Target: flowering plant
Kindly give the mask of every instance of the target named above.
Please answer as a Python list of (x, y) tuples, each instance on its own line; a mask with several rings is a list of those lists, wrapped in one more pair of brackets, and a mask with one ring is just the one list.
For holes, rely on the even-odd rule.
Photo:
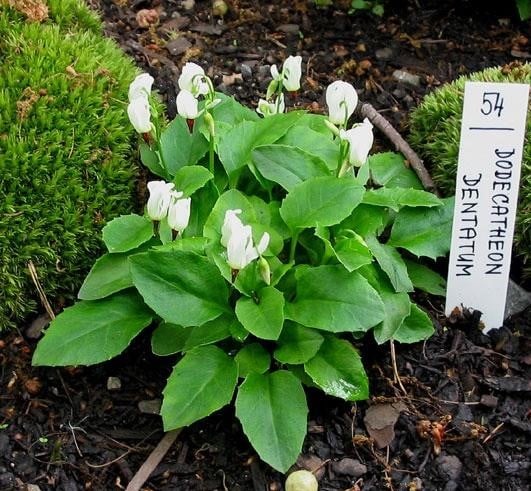
[(119, 216), (103, 228), (103, 239), (109, 251), (96, 262), (79, 291), (79, 303), (66, 309), (54, 320), (36, 349), (33, 362), (37, 365), (73, 365), (98, 363), (120, 354), (142, 330), (153, 324), (152, 349), (157, 355), (180, 355), (165, 388), (161, 413), (166, 430), (189, 425), (235, 400), (236, 413), (243, 429), (262, 459), (278, 470), (287, 471), (300, 453), (306, 432), (307, 405), (303, 385), (309, 385), (348, 401), (368, 398), (368, 379), (353, 341), (370, 331), (379, 344), (387, 341), (412, 342), (424, 339), (434, 331), (429, 316), (408, 297), (415, 287), (436, 294), (444, 294), (444, 280), (414, 258), (422, 256), (434, 259), (447, 253), (452, 204), (422, 190), (419, 181), (400, 156), (390, 152), (367, 157), (374, 138), (369, 120), (346, 129), (358, 100), (356, 92), (350, 84), (336, 82), (327, 89), (329, 117), (298, 111), (284, 112), (284, 89), (297, 90), (300, 86), (300, 57), (289, 57), (280, 72), (276, 67), (260, 115), (215, 90), (200, 66), (187, 63), (180, 78), (177, 104), (180, 115), (163, 130), (150, 121), (151, 80), (146, 75), (132, 83), (129, 111), (133, 125), (144, 136), (139, 149), (143, 163), (162, 180), (148, 182), (149, 197), (144, 215)]

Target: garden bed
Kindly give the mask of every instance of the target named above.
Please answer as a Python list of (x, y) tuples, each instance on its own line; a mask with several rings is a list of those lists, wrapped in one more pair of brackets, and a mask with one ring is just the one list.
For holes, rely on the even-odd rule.
[[(198, 1), (188, 11), (183, 4), (195, 2), (118, 2), (91, 2), (105, 13), (106, 31), (153, 76), (173, 118), (177, 75), (184, 61), (195, 60), (208, 69), (218, 87), (247, 104), (255, 104), (269, 82), (269, 63), (280, 63), (288, 53), (302, 54), (307, 68), (301, 92), (291, 103), (317, 112), (325, 110), (320, 95), (328, 83), (338, 78), (353, 81), (363, 101), (370, 102), (404, 134), (407, 114), (428, 90), (463, 73), (528, 58), (529, 25), (519, 23), (510, 5), (478, 8), (479, 2), (446, 2), (443, 8), (435, 2), (405, 2), (398, 6), (389, 6), (383, 20), (365, 13), (350, 17), (341, 11), (318, 11), (299, 1), (288, 7), (277, 1), (264, 3), (236, 1), (223, 23), (211, 22), (209, 1)], [(354, 489), (490, 489), (525, 490), (531, 465), (529, 439), (531, 430), (529, 396), (531, 312), (526, 312), (489, 337), (481, 335), (476, 314), (447, 322), (436, 299), (422, 296), (416, 300), (430, 312), (438, 332), (424, 344), (395, 347), (399, 380), (394, 376), (388, 345), (379, 347), (369, 341), (360, 346), (369, 375), (373, 400), (353, 405), (309, 392), (309, 426), (300, 465), (317, 472), (322, 490)], [(88, 368), (62, 369), (31, 368), (30, 361), (35, 344), (28, 326), (20, 326), (19, 331), (4, 335), (0, 345), (0, 424), (0, 489), (15, 489), (29, 483), (43, 489), (123, 489), (163, 435), (159, 416), (141, 411), (156, 411), (161, 392), (174, 360), (161, 360), (147, 352), (148, 334), (142, 334), (124, 355), (106, 364)], [(283, 476), (259, 461), (242, 433), (231, 409), (226, 409), (183, 431), (143, 489), (238, 489), (247, 490), (282, 489)], [(139, 27), (139, 10), (155, 9), (160, 20), (151, 26)], [(384, 150), (390, 144), (381, 137), (377, 145)], [(410, 76), (407, 82), (394, 71), (399, 69)]]

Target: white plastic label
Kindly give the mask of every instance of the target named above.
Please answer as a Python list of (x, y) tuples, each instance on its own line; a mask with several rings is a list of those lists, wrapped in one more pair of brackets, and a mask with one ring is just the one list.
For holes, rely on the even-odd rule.
[(471, 308), (481, 311), (485, 330), (501, 327), (503, 323), (521, 167), (522, 154), (529, 93), (529, 84), (468, 82), (465, 87), (458, 166), (456, 181), (456, 193), (447, 288), (446, 311), (447, 316), (456, 308)]

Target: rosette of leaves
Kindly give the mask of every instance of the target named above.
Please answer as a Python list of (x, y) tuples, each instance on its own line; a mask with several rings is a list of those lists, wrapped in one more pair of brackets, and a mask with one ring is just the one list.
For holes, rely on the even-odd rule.
[(31, 259), (37, 268), (41, 284), (52, 304), (57, 305), (74, 296), (87, 272), (102, 249), (100, 230), (108, 219), (131, 211), (136, 170), (130, 159), (132, 131), (125, 111), (128, 87), (137, 70), (113, 42), (102, 37), (100, 20), (80, 0), (49, 0), (41, 22), (33, 21), (8, 6), (31, 6), (30, 2), (1, 2), (0, 11), (0, 282), (0, 330), (13, 325), (35, 311), (38, 304), (37, 292), (28, 273), (27, 264)]
[[(34, 365), (88, 365), (103, 362), (121, 353), (142, 330), (152, 325), (151, 346), (156, 355), (180, 355), (165, 388), (161, 413), (165, 430), (189, 425), (235, 400), (236, 414), (249, 440), (264, 461), (284, 472), (295, 462), (306, 435), (308, 409), (303, 386), (317, 387), (327, 394), (353, 402), (369, 397), (368, 377), (353, 341), (369, 332), (380, 344), (390, 340), (407, 343), (423, 340), (434, 331), (429, 316), (409, 298), (416, 287), (434, 294), (444, 294), (444, 280), (417, 259), (434, 259), (448, 252), (453, 203), (423, 191), (417, 178), (396, 153), (374, 154), (355, 176), (336, 177), (341, 146), (328, 129), (322, 116), (295, 111), (263, 119), (231, 98), (216, 94), (223, 101), (211, 110), (216, 127), (214, 145), (208, 145), (212, 132), (200, 116), (190, 133), (186, 122), (178, 116), (163, 132), (155, 150), (143, 143), (140, 151), (145, 164), (192, 199), (190, 224), (175, 240), (161, 222), (155, 227), (147, 216), (131, 215), (112, 220), (102, 233), (109, 251), (96, 262), (79, 292), (80, 301), (60, 314), (47, 330), (34, 355)], [(241, 222), (252, 227), (256, 243), (265, 231), (270, 235), (269, 245), (260, 261), (256, 260), (237, 272), (231, 271), (220, 239), (226, 211), (239, 209)], [(208, 169), (215, 149), (213, 173)]]
[[(427, 96), (416, 110), (411, 114), (410, 125), (410, 142), (417, 152), (424, 158), (437, 185), (447, 196), (455, 192), (455, 180), (459, 150), (461, 119), (465, 82), (470, 81), (499, 82), (531, 83), (531, 64), (526, 63), (488, 69), (473, 74), (461, 77), (450, 84), (446, 84)], [(529, 278), (531, 271), (531, 145), (525, 144), (523, 151), (521, 178), (514, 241), (514, 252), (524, 263)], [(526, 128), (526, 139), (529, 143), (531, 136), (531, 109), (528, 113)]]

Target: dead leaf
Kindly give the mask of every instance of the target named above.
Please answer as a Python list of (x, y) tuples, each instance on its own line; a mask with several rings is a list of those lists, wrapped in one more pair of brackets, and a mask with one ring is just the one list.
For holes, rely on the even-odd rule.
[(369, 434), (374, 440), (378, 448), (383, 448), (389, 445), (393, 440), (395, 436), (394, 427), (401, 411), (405, 410), (404, 404), (400, 403), (394, 403), (390, 404), (379, 404), (371, 406), (367, 409), (364, 419), (365, 426)]
[(48, 7), (43, 0), (8, 0), (7, 3), (10, 7), (18, 11), (27, 17), (29, 21), (42, 22), (48, 18)]
[(153, 25), (158, 24), (159, 20), (159, 12), (154, 9), (142, 9), (137, 12), (136, 16), (136, 20), (140, 28), (147, 28)]

